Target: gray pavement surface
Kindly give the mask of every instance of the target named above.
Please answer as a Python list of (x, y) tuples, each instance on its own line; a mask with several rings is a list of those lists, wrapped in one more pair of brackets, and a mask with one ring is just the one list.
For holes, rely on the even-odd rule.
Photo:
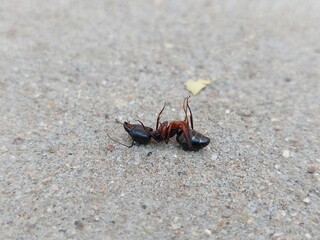
[[(0, 5), (0, 191), (0, 239), (320, 239), (320, 27), (320, 2), (316, 0), (298, 1), (249, 1), (215, 0), (186, 1), (142, 0), (132, 1), (92, 0), (41, 1), (33, 0), (3, 0)], [(162, 116), (163, 120), (183, 119), (182, 101), (188, 94), (184, 85), (187, 79), (214, 79), (212, 84), (191, 99), (195, 129), (211, 138), (211, 144), (199, 152), (184, 152), (174, 138), (167, 144), (153, 142), (147, 145), (126, 148), (108, 139), (107, 133), (123, 143), (130, 144), (130, 137), (114, 119), (133, 121), (139, 119), (149, 126), (155, 127), (157, 114), (166, 100), (168, 105)]]

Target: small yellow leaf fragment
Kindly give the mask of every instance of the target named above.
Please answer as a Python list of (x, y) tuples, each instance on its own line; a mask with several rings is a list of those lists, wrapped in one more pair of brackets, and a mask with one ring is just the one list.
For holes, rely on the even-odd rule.
[(200, 91), (212, 82), (213, 81), (209, 80), (200, 79), (198, 80), (188, 80), (185, 85), (186, 85), (186, 87), (193, 95), (197, 95)]

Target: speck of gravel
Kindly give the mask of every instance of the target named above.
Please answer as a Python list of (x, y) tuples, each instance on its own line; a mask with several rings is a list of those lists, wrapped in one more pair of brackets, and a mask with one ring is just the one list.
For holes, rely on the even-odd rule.
[(212, 234), (211, 230), (207, 229), (204, 230), (204, 231), (207, 235), (211, 236)]
[(84, 228), (84, 224), (80, 221), (75, 221), (74, 223), (77, 230), (83, 230)]
[(307, 204), (309, 204), (311, 202), (310, 198), (307, 197), (303, 199), (303, 202)]
[(53, 147), (49, 147), (48, 150), (49, 153), (55, 153), (56, 151)]
[(311, 239), (313, 237), (308, 233), (306, 233), (305, 236), (307, 239)]
[(13, 140), (13, 144), (18, 145), (24, 142), (24, 139), (20, 137), (18, 137)]
[(141, 206), (144, 210), (145, 208), (146, 210), (147, 206), (146, 204), (142, 204)]
[(211, 157), (211, 160), (214, 160), (212, 161), (217, 160), (218, 156), (218, 153), (213, 153)]
[(280, 131), (281, 129), (281, 127), (277, 125), (277, 126), (274, 127), (275, 132), (276, 131)]
[(283, 149), (282, 155), (285, 159), (286, 158), (290, 157), (290, 151), (286, 149), (284, 151)]
[(110, 152), (113, 152), (115, 150), (115, 146), (113, 144), (110, 144), (106, 145), (106, 150)]
[(54, 184), (51, 186), (51, 189), (54, 191), (58, 191), (60, 189), (58, 185)]
[(249, 117), (253, 115), (253, 111), (249, 109), (241, 109), (238, 113), (239, 116), (245, 117)]
[(307, 170), (308, 173), (315, 173), (317, 169), (317, 168), (315, 164), (309, 164)]

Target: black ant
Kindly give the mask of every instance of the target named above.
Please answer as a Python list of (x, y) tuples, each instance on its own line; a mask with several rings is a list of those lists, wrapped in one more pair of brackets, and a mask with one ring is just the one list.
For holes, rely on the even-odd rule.
[(148, 132), (152, 132), (154, 130), (152, 128), (143, 126), (140, 124), (131, 124), (128, 122), (124, 122), (123, 124), (116, 119), (116, 122), (122, 124), (124, 128), (132, 138), (132, 144), (129, 146), (122, 143), (114, 139), (108, 134), (107, 134), (109, 138), (118, 143), (129, 148), (131, 148), (134, 144), (134, 142), (137, 142), (139, 144), (146, 144), (150, 142), (151, 138), (151, 137), (148, 133)]
[[(160, 117), (165, 107), (165, 104), (164, 106), (158, 115), (157, 119), (156, 130), (150, 132), (145, 126), (144, 128), (145, 132), (149, 133), (150, 136), (158, 142), (165, 140), (166, 145), (168, 143), (170, 138), (171, 138), (175, 135), (177, 135), (176, 139), (178, 143), (182, 146), (184, 150), (188, 150), (197, 151), (203, 148), (209, 144), (210, 139), (202, 134), (193, 129), (193, 118), (191, 109), (189, 105), (189, 97), (185, 98), (183, 103), (183, 107), (185, 114), (185, 121), (172, 121), (170, 122), (166, 121), (162, 123), (159, 123)], [(187, 113), (188, 109), (190, 114), (190, 120), (191, 130), (190, 128)], [(143, 122), (139, 121), (143, 127)]]
[[(133, 140), (131, 146), (125, 145), (117, 141), (116, 142), (128, 147), (132, 147), (134, 142), (137, 142), (141, 144), (145, 144), (149, 142), (153, 138), (158, 142), (163, 141), (167, 144), (170, 138), (177, 134), (176, 141), (181, 145), (184, 150), (188, 150), (197, 151), (203, 148), (209, 144), (210, 139), (202, 134), (193, 129), (193, 119), (191, 110), (189, 104), (189, 96), (184, 100), (183, 107), (185, 114), (185, 121), (177, 121), (179, 120), (169, 122), (167, 121), (160, 123), (160, 117), (166, 105), (165, 103), (157, 118), (156, 129), (157, 130), (153, 130), (152, 128), (144, 126), (142, 122), (138, 120), (141, 125), (137, 124), (132, 124), (125, 122), (123, 124), (124, 127)], [(191, 130), (190, 128), (187, 113), (188, 109), (190, 114), (190, 118)], [(115, 141), (115, 140), (108, 135), (111, 139)]]

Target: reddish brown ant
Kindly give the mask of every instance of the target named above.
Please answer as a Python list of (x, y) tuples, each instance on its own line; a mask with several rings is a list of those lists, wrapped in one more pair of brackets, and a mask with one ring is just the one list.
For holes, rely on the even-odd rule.
[[(160, 117), (166, 105), (165, 103), (157, 118), (156, 129), (157, 130), (153, 130), (152, 128), (144, 126), (142, 122), (138, 120), (141, 124), (131, 124), (127, 122), (123, 123), (124, 128), (132, 138), (132, 145), (128, 146), (115, 140), (108, 135), (112, 140), (116, 142), (129, 148), (133, 146), (134, 142), (141, 144), (146, 144), (150, 142), (151, 138), (155, 139), (158, 142), (163, 141), (167, 144), (170, 138), (177, 134), (176, 141), (181, 145), (184, 150), (188, 150), (197, 151), (203, 148), (209, 144), (210, 139), (202, 134), (193, 129), (193, 119), (191, 110), (189, 104), (189, 96), (184, 100), (183, 107), (185, 114), (185, 121), (172, 121), (170, 122), (166, 121), (160, 124)], [(187, 113), (188, 109), (190, 113), (190, 118), (191, 130), (190, 128)], [(120, 123), (119, 121), (116, 122)]]
[[(175, 121), (159, 123), (161, 115), (165, 107), (165, 104), (164, 106), (158, 115), (157, 120), (156, 127), (156, 131), (149, 131), (150, 129), (144, 126), (142, 122), (138, 120), (144, 128), (145, 132), (158, 142), (165, 140), (166, 145), (168, 143), (170, 138), (177, 134), (176, 141), (181, 145), (184, 150), (188, 150), (197, 151), (203, 148), (209, 144), (210, 139), (202, 134), (193, 129), (193, 118), (190, 106), (189, 105), (189, 97), (185, 98), (183, 103), (183, 107), (185, 114), (185, 121)], [(188, 109), (190, 114), (190, 118), (191, 130), (190, 128), (187, 113)]]

